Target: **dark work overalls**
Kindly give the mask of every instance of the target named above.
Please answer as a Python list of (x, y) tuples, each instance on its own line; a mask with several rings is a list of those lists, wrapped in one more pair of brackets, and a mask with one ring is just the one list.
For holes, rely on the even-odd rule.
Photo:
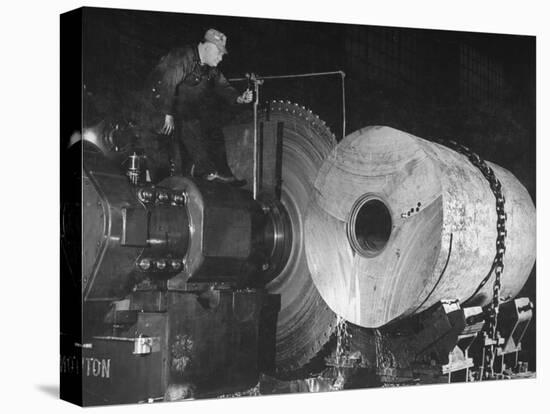
[[(215, 171), (224, 174), (230, 173), (227, 163), (224, 138), (222, 130), (219, 111), (215, 110), (220, 98), (228, 104), (235, 104), (239, 94), (229, 83), (218, 69), (200, 64), (197, 48), (189, 46), (171, 52), (162, 59), (153, 72), (148, 83), (152, 94), (152, 108), (150, 108), (153, 118), (149, 117), (149, 124), (155, 124), (156, 132), (163, 126), (165, 114), (174, 116), (176, 129), (171, 138), (157, 134), (158, 150), (168, 152), (175, 173), (189, 174), (192, 169), (195, 176), (201, 176)], [(161, 154), (155, 154), (150, 149), (148, 156), (151, 160), (151, 171), (157, 169), (155, 164), (161, 165), (166, 171), (166, 161)], [(153, 172), (157, 177), (160, 173)]]

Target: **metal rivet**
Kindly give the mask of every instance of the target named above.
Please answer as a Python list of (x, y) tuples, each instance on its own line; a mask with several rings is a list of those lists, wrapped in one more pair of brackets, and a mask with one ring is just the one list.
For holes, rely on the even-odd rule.
[(182, 262), (176, 259), (172, 259), (170, 262), (170, 266), (175, 270), (179, 270), (182, 266)]
[(164, 270), (166, 267), (166, 261), (164, 259), (160, 259), (155, 262), (156, 268), (160, 270)]
[(151, 262), (150, 259), (144, 258), (145, 259), (141, 259), (138, 265), (141, 270), (149, 270), (151, 266)]

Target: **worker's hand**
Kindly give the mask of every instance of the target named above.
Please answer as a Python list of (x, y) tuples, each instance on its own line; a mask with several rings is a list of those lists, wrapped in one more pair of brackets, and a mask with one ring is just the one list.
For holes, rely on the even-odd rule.
[(171, 135), (175, 128), (174, 118), (172, 115), (166, 114), (164, 124), (160, 131), (161, 134), (166, 135)]
[(249, 89), (248, 89), (244, 91), (242, 95), (237, 98), (237, 103), (242, 104), (251, 102), (253, 98), (253, 92)]

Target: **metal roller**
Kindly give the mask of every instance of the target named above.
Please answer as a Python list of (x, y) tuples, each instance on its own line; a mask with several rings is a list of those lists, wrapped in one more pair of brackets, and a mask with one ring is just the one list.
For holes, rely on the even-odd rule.
[[(495, 198), (487, 180), (466, 157), (446, 147), (388, 127), (368, 127), (349, 135), (336, 147), (323, 164), (316, 179), (314, 195), (305, 222), (305, 245), (308, 263), (314, 282), (322, 297), (336, 314), (359, 326), (374, 328), (422, 311), (443, 299), (457, 299), (478, 305), (488, 305), (492, 296), (492, 279), (479, 290), (480, 283), (490, 270), (495, 256), (496, 224)], [(488, 162), (500, 181), (506, 202), (507, 232), (501, 298), (506, 301), (517, 295), (530, 273), (535, 260), (535, 208), (527, 191), (511, 173)]]
[[(290, 220), (292, 237), (292, 245), (286, 265), (266, 287), (269, 293), (281, 295), (281, 306), (277, 321), (275, 368), (280, 374), (295, 371), (307, 364), (321, 349), (335, 329), (336, 323), (336, 316), (328, 307), (320, 296), (312, 281), (305, 254), (303, 238), (304, 219), (314, 190), (313, 184), (322, 163), (336, 143), (334, 136), (319, 118), (310, 111), (291, 102), (273, 101), (259, 115), (259, 122), (283, 122), (282, 141), (282, 175), (281, 202), (287, 213)], [(251, 129), (253, 124), (247, 123), (243, 132), (243, 128), (225, 129), (228, 164), (238, 178), (247, 178), (249, 189), (252, 185)]]

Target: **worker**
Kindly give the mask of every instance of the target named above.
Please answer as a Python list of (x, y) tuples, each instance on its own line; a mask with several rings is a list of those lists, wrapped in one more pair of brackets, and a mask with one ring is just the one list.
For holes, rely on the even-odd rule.
[[(153, 113), (157, 114), (155, 132), (164, 138), (175, 137), (171, 157), (173, 166), (180, 173), (188, 173), (193, 176), (211, 181), (223, 182), (238, 186), (246, 184), (245, 180), (237, 180), (227, 165), (224, 137), (215, 115), (211, 113), (212, 95), (217, 95), (230, 105), (251, 103), (253, 96), (252, 92), (248, 89), (241, 94), (228, 82), (218, 67), (227, 51), (226, 47), (227, 37), (217, 29), (208, 29), (199, 44), (172, 50), (160, 60), (149, 81)], [(183, 147), (189, 159), (190, 168), (186, 171), (181, 170), (181, 165), (185, 163), (181, 158), (175, 162), (173, 157), (178, 158), (177, 150)]]

